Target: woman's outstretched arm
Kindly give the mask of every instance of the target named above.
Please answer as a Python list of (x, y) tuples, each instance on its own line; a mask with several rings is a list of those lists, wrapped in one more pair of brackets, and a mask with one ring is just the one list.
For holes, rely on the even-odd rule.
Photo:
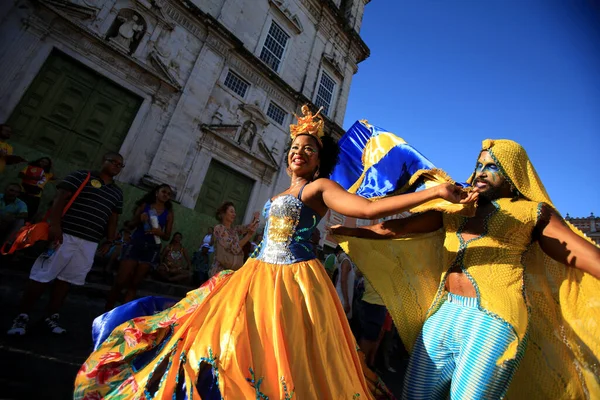
[(339, 225), (333, 226), (329, 228), (331, 233), (335, 235), (351, 236), (356, 237), (372, 239), (390, 239), (397, 238), (412, 234), (426, 233), (435, 231), (441, 228), (443, 224), (442, 213), (437, 211), (428, 211), (423, 213), (414, 215), (404, 218), (385, 221), (377, 224), (358, 227), (347, 227)]
[(468, 193), (464, 192), (461, 187), (454, 184), (446, 183), (422, 191), (387, 197), (376, 201), (371, 201), (357, 195), (349, 193), (338, 184), (328, 179), (317, 180), (324, 204), (330, 209), (346, 216), (364, 219), (377, 219), (400, 213), (432, 200), (439, 199), (443, 199), (455, 203), (467, 204), (476, 201), (478, 194), (474, 192)]

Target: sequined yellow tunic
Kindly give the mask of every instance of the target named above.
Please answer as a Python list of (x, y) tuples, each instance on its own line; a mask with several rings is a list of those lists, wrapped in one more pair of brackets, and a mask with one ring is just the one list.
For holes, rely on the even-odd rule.
[[(539, 204), (543, 203), (555, 209), (524, 149), (515, 142), (507, 140), (484, 140), (482, 149), (488, 151), (506, 178), (526, 200), (498, 199), (496, 209), (487, 222), (488, 231), (478, 239), (461, 242), (460, 233), (464, 218), (453, 215), (444, 216), (444, 229), (426, 234), (391, 240), (374, 240), (340, 237), (341, 244), (381, 296), (393, 317), (404, 344), (411, 351), (425, 320), (437, 310), (443, 298), (445, 277), (448, 271), (456, 262), (471, 279), (480, 300), (481, 308), (512, 327), (518, 338), (498, 362), (523, 356), (507, 394), (508, 399), (600, 399), (600, 282), (597, 278), (576, 268), (568, 267), (553, 260), (543, 252), (537, 242), (532, 242), (531, 233), (536, 223)], [(584, 235), (571, 226), (573, 232)]]

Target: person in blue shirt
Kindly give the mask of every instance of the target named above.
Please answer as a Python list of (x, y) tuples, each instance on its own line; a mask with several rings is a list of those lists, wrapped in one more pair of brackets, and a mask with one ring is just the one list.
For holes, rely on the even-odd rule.
[(0, 194), (0, 244), (4, 242), (11, 234), (23, 226), (24, 221), (28, 214), (27, 205), (17, 197), (21, 194), (21, 186), (17, 183), (9, 183), (4, 192), (5, 193)]

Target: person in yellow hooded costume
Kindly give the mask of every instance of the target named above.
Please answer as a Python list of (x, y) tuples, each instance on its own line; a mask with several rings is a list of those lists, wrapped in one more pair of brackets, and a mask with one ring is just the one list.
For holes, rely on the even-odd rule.
[(511, 140), (484, 140), (474, 173), (469, 180), (479, 195), (475, 216), (430, 210), (409, 217), (358, 228), (335, 226), (330, 230), (339, 237), (341, 244), (382, 297), (392, 314), (403, 340), (412, 356), (405, 378), (403, 397), (410, 399), (459, 399), (497, 398), (558, 399), (600, 398), (600, 249), (560, 217), (522, 146)]

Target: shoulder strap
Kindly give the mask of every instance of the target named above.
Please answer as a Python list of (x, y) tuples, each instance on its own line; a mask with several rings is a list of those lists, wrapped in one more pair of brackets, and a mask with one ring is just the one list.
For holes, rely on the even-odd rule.
[(300, 200), (302, 200), (301, 195), (302, 197), (302, 193), (304, 189), (309, 183), (307, 182), (306, 184), (302, 186), (298, 194), (297, 198)]
[(89, 181), (91, 176), (91, 172), (88, 172), (86, 177), (78, 189), (71, 198), (70, 200), (63, 210), (62, 216), (63, 215), (64, 216), (75, 200)]

